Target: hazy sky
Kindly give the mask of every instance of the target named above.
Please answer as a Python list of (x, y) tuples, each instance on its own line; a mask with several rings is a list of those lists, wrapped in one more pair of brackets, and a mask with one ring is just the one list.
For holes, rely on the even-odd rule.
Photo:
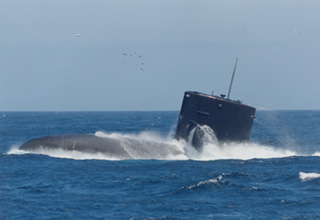
[(180, 110), (184, 91), (190, 90), (216, 94), (227, 93), (235, 60), (239, 56), (238, 65), (231, 98), (241, 100), (260, 109), (320, 109), (320, 61), (320, 0), (164, 0), (154, 1), (148, 0), (0, 0), (0, 110), (56, 111), (73, 110)]

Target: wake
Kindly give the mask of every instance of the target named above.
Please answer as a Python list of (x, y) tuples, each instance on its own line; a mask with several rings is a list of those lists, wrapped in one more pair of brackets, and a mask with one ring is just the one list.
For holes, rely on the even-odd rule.
[[(227, 159), (231, 159), (248, 160), (258, 158), (262, 159), (277, 158), (296, 156), (319, 156), (318, 152), (312, 155), (301, 155), (294, 151), (286, 149), (280, 149), (269, 146), (262, 145), (258, 143), (232, 143), (220, 145), (214, 140), (210, 143), (210, 137), (207, 141), (200, 152), (191, 146), (191, 144), (184, 141), (178, 141), (169, 137), (164, 137), (156, 133), (147, 132), (143, 132), (139, 134), (104, 133), (99, 131), (95, 133), (96, 136), (101, 137), (111, 138), (119, 141), (120, 145), (130, 156), (112, 155), (101, 152), (90, 153), (92, 152), (82, 152), (74, 150), (65, 150), (60, 148), (52, 149), (41, 147), (35, 151), (30, 152), (19, 150), (19, 146), (13, 146), (6, 154), (30, 154), (28, 153), (47, 155), (51, 157), (62, 158), (66, 158), (78, 160), (98, 159), (99, 160), (125, 160), (132, 159), (136, 160), (143, 159), (168, 160), (188, 160), (207, 161)], [(128, 146), (132, 145), (135, 144), (134, 148)]]

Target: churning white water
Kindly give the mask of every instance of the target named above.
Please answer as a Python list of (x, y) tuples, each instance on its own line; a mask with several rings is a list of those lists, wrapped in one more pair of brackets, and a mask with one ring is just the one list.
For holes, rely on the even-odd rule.
[[(262, 145), (258, 143), (232, 143), (219, 145), (213, 133), (208, 128), (204, 128), (205, 131), (203, 139), (203, 147), (201, 151), (199, 151), (192, 147), (191, 144), (184, 141), (178, 141), (168, 137), (164, 137), (157, 133), (145, 132), (137, 134), (106, 133), (99, 131), (94, 135), (104, 138), (110, 138), (118, 140), (120, 144), (119, 147), (125, 149), (130, 156), (129, 159), (120, 155), (117, 156), (99, 152), (95, 153), (91, 153), (76, 151), (70, 151), (59, 148), (55, 149), (49, 149), (42, 147), (31, 153), (33, 153), (47, 155), (52, 157), (76, 159), (78, 160), (89, 159), (114, 160), (133, 159), (146, 159), (169, 160), (203, 160), (207, 161), (211, 160), (232, 159), (237, 159), (246, 160), (256, 158), (277, 158), (295, 156), (299, 156), (299, 154), (291, 150), (275, 148), (276, 147)], [(25, 151), (19, 150), (18, 146), (14, 146), (9, 150), (8, 154), (21, 154), (30, 153)], [(134, 150), (128, 146), (135, 144)], [(146, 155), (145, 152), (149, 152)], [(142, 157), (142, 152), (144, 153)]]

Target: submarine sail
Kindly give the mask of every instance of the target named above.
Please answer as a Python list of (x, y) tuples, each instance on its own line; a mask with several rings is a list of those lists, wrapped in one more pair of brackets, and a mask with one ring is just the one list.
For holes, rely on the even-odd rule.
[[(231, 142), (244, 142), (249, 140), (256, 109), (239, 101), (229, 100), (232, 83), (234, 77), (235, 67), (234, 69), (227, 99), (225, 95), (217, 96), (204, 94), (199, 92), (189, 91), (185, 92), (181, 108), (175, 135), (175, 139), (180, 140), (182, 139), (188, 142), (191, 142), (192, 146), (199, 150), (202, 148), (202, 138), (204, 134), (202, 127), (207, 126), (212, 129), (216, 138), (220, 143)], [(235, 66), (236, 68), (237, 59)]]

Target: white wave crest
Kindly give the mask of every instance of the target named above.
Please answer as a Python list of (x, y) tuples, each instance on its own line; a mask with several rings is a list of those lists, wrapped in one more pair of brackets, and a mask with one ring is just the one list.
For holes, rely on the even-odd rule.
[(314, 152), (316, 153), (312, 154), (312, 156), (320, 156), (320, 152)]
[(320, 178), (320, 174), (318, 173), (309, 173), (299, 172), (299, 176), (300, 180), (305, 181), (314, 180), (312, 179)]
[(214, 179), (204, 180), (206, 181), (201, 181), (198, 183), (187, 187), (187, 189), (192, 189), (196, 187), (201, 187), (199, 186), (214, 184), (222, 183), (226, 182), (224, 181), (222, 176), (221, 175), (219, 176), (218, 177)]
[(190, 142), (191, 142), (194, 137), (196, 129), (201, 130), (201, 144), (203, 144), (201, 152), (198, 151), (192, 147), (190, 143), (187, 145), (186, 152), (188, 158), (196, 160), (207, 160), (230, 159), (240, 159), (245, 160), (257, 158), (265, 159), (268, 158), (279, 158), (283, 157), (296, 156), (297, 154), (296, 152), (289, 150), (280, 149), (276, 149), (270, 146), (265, 146), (255, 143), (231, 143), (220, 145), (213, 131), (210, 127), (206, 126), (198, 126), (190, 132), (189, 138)]
[(190, 159), (201, 160), (208, 160), (229, 159), (237, 159), (246, 160), (258, 158), (260, 159), (277, 158), (296, 156), (297, 154), (296, 152), (289, 150), (281, 149), (277, 149), (270, 146), (266, 146), (255, 143), (230, 143), (228, 144), (224, 144), (220, 146), (216, 144), (208, 144), (203, 147), (203, 151), (200, 153), (194, 150), (190, 150), (187, 152), (192, 152), (188, 155)]
[[(79, 160), (86, 160), (90, 159), (105, 160), (117, 160), (117, 158), (113, 158), (109, 156), (107, 156), (102, 153), (88, 153), (76, 151), (70, 151), (59, 148), (54, 149), (40, 148), (32, 152), (34, 154), (46, 155), (51, 157), (60, 158), (72, 159)], [(17, 155), (30, 154), (30, 152), (22, 150), (21, 150), (16, 146), (14, 146), (10, 148), (10, 150), (6, 153), (9, 154), (15, 154)]]
[(22, 155), (25, 154), (29, 153), (25, 151), (19, 149), (19, 145), (14, 145), (9, 149), (10, 150), (6, 153), (10, 155), (11, 154), (19, 155), (20, 154)]

